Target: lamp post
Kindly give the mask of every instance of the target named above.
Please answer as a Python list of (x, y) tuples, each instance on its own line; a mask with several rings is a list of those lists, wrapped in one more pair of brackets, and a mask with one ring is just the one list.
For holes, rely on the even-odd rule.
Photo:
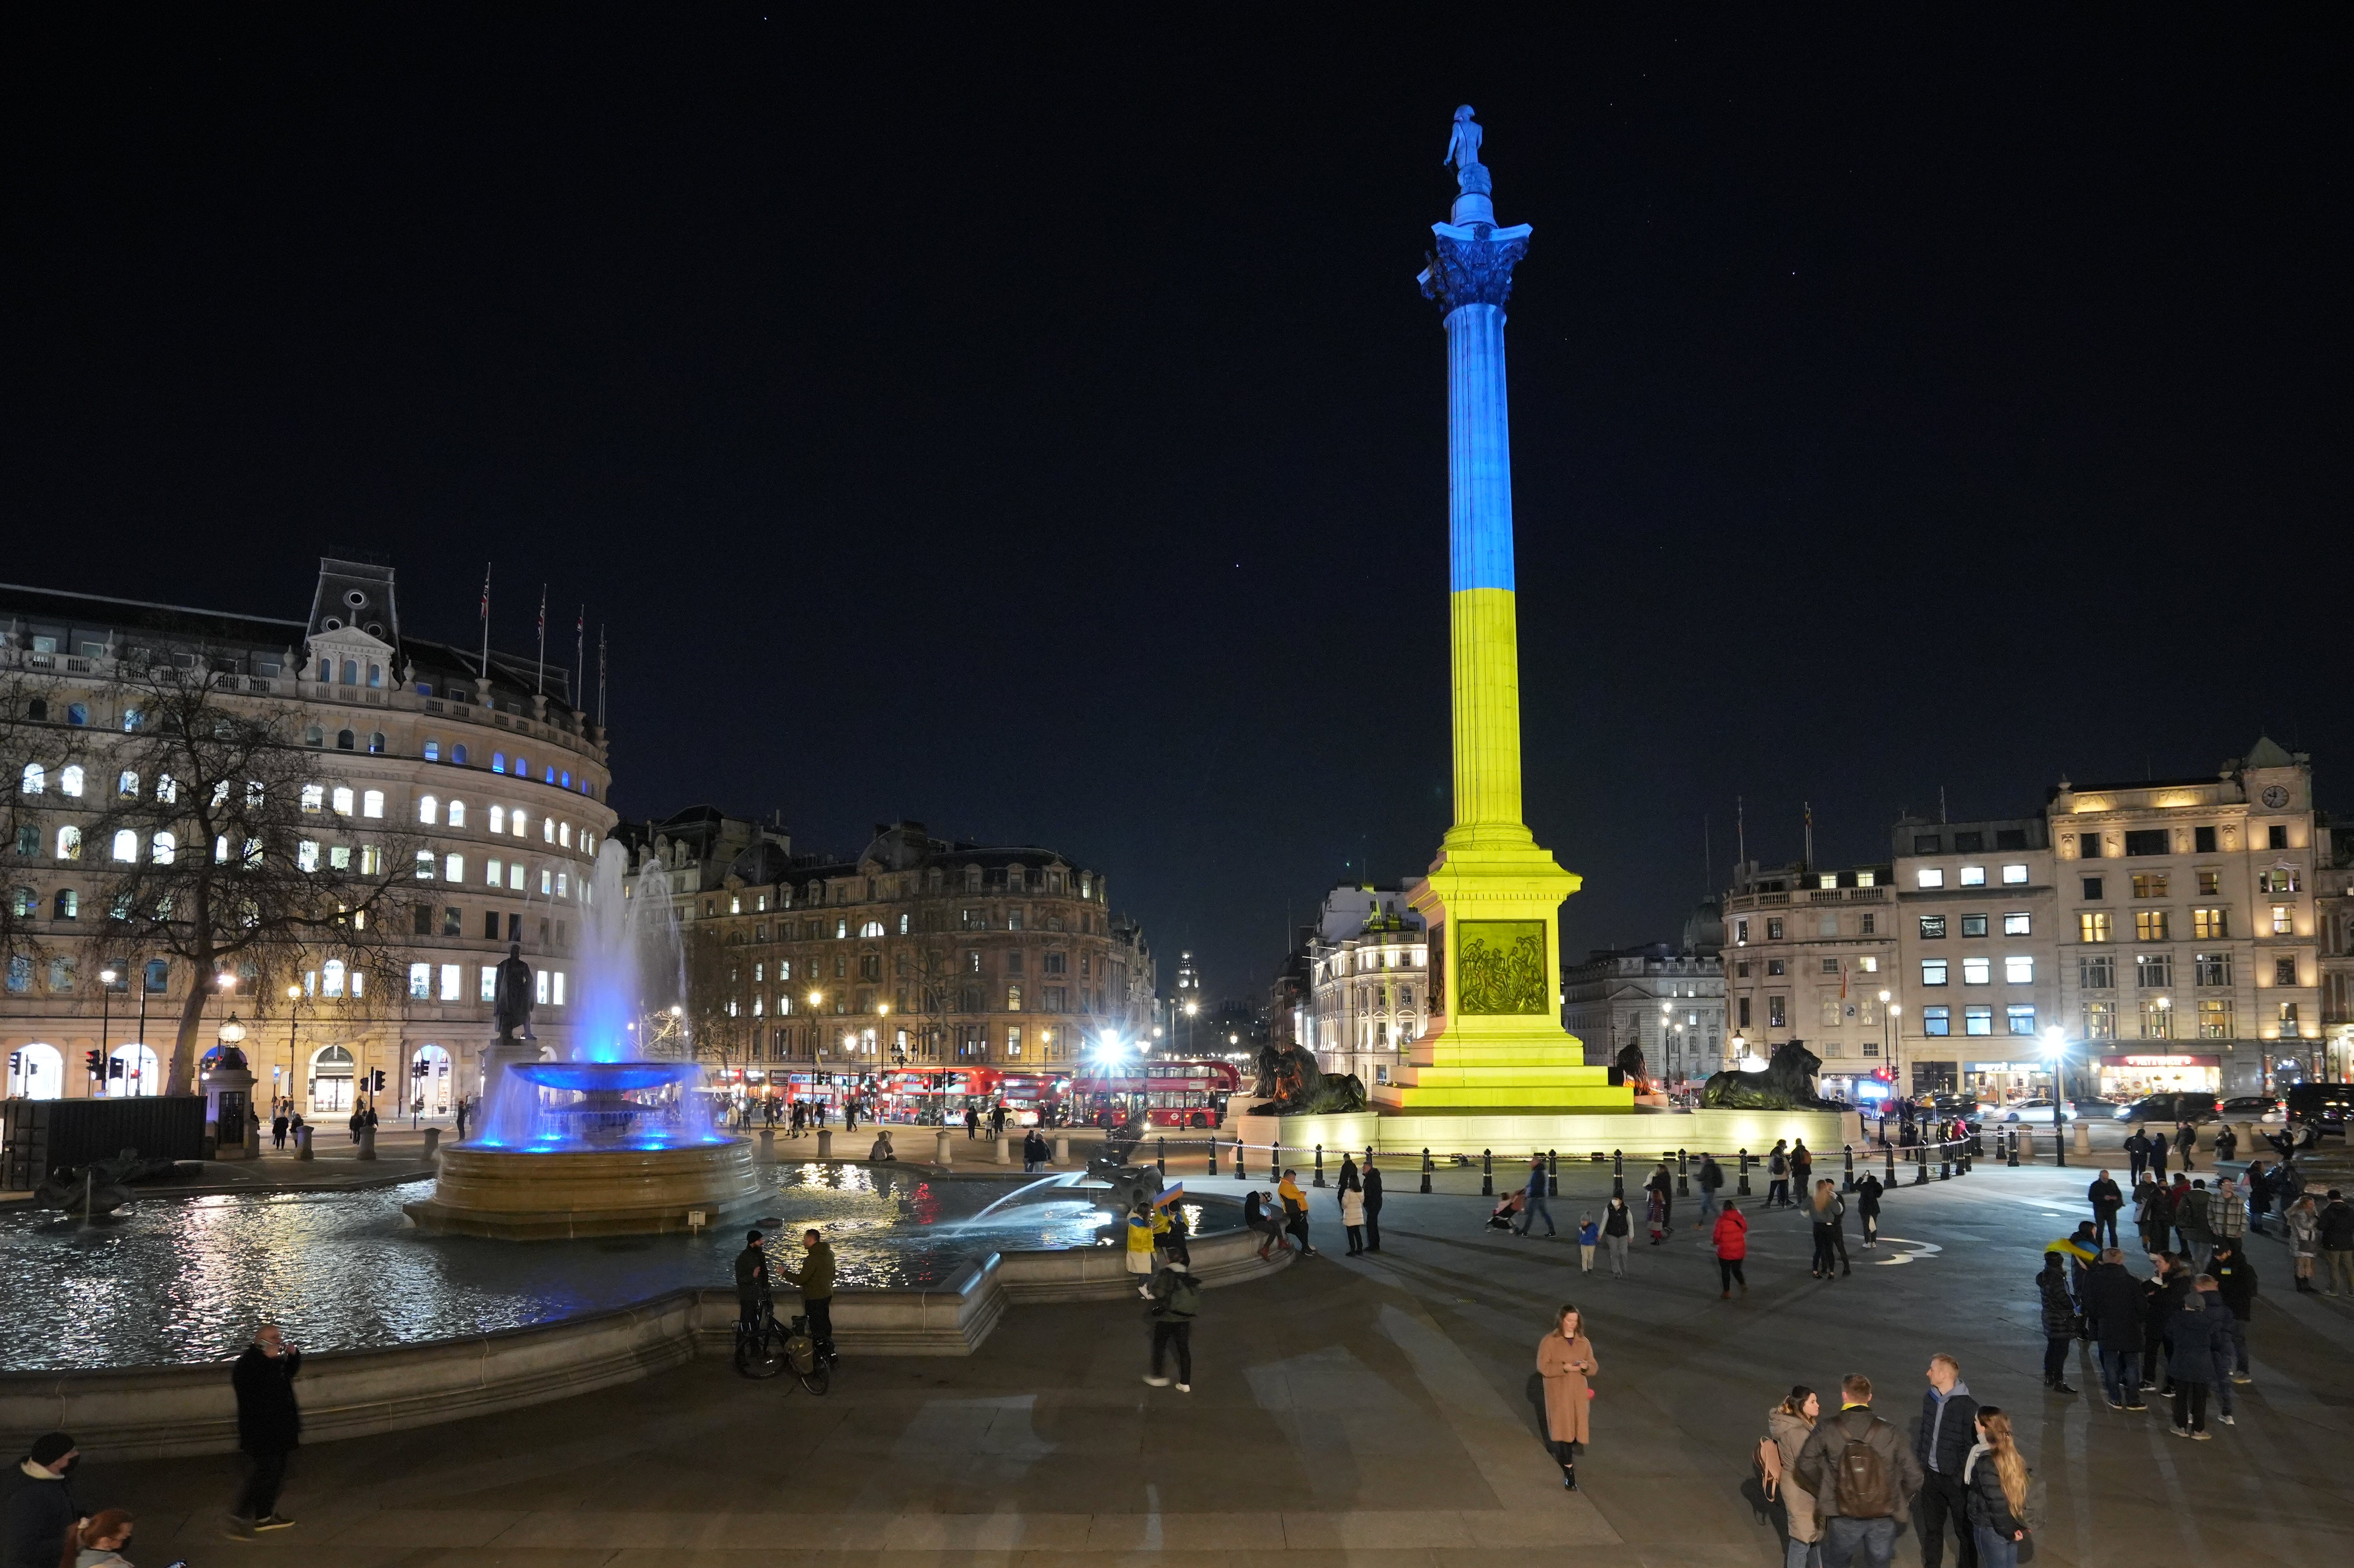
[(292, 1088), (296, 1078), (296, 1021), (302, 991), (300, 984), (289, 984), (285, 991), (290, 1002), (289, 1027), (289, 1062), (286, 1092), (286, 1097), (291, 1108), (293, 1099)]
[(110, 1080), (104, 1075), (111, 1066), (111, 1047), (109, 1042), (111, 990), (121, 974), (111, 964), (100, 970), (101, 984), (101, 1022), (100, 1063), (101, 1094)]
[(2065, 1042), (2062, 1030), (2057, 1024), (2047, 1027), (2044, 1033), (2046, 1053), (2051, 1057), (2053, 1084), (2052, 1122), (2054, 1129), (2055, 1164), (2063, 1168), (2066, 1162), (2066, 1143), (2063, 1124), (2065, 1111), (2064, 1077)]

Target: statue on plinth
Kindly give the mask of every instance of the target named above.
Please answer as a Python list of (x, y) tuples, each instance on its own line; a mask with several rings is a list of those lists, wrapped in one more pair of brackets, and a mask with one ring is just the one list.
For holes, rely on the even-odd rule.
[(1475, 111), (1472, 106), (1467, 104), (1458, 107), (1455, 113), (1447, 149), (1442, 163), (1455, 166), (1460, 172), (1480, 164), (1479, 149), (1484, 132), (1474, 118)]
[(1825, 1109), (1837, 1107), (1817, 1093), (1813, 1082), (1821, 1061), (1799, 1041), (1794, 1040), (1776, 1047), (1764, 1072), (1723, 1071), (1712, 1075), (1703, 1086), (1699, 1103), (1702, 1108), (1770, 1110)]
[(534, 1005), (534, 977), (532, 969), (520, 956), (520, 942), (510, 942), (510, 955), (495, 968), (494, 1016), (500, 1045), (514, 1046), (520, 1040), (529, 1042), (536, 1038), (530, 1026), (530, 1017)]

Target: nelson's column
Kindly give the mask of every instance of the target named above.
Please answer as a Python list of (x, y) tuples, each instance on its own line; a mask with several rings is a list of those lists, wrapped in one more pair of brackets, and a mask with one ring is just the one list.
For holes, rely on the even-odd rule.
[(1391, 1083), (1375, 1086), (1373, 1097), (1385, 1114), (1631, 1110), (1631, 1090), (1609, 1085), (1607, 1069), (1585, 1065), (1582, 1045), (1560, 1025), (1558, 906), (1581, 883), (1538, 844), (1522, 821), (1516, 610), (1509, 431), (1503, 333), (1514, 265), (1527, 253), (1530, 226), (1497, 227), (1490, 171), (1479, 159), (1480, 129), (1469, 105), (1458, 110), (1447, 158), (1458, 172), (1451, 221), (1432, 226), (1436, 242), (1419, 284), (1441, 306), (1447, 342), (1450, 598), (1454, 822), (1412, 904), (1429, 924), (1432, 980), (1428, 1026)]

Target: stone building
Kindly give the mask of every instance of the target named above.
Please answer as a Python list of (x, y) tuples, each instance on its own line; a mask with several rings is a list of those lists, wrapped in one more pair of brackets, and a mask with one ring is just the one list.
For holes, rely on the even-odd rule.
[(1895, 1080), (1915, 1094), (1967, 1091), (1994, 1102), (2050, 1091), (2046, 1030), (2063, 1026), (2062, 940), (2052, 849), (2044, 820), (2031, 818), (1951, 824), (1901, 820), (1892, 832), (1903, 959), (1896, 967)]
[(1638, 947), (1593, 951), (1583, 964), (1564, 967), (1564, 1026), (1583, 1043), (1588, 1065), (1614, 1065), (1625, 1045), (1641, 1047), (1649, 1073), (1672, 1089), (1690, 1089), (1727, 1065), (1725, 980), (1721, 956), (1657, 943)]
[[(545, 1048), (567, 1049), (573, 946), (591, 860), (611, 824), (606, 734), (571, 699), (567, 670), (421, 639), (402, 631), (391, 567), (325, 559), (307, 618), (273, 618), (33, 588), (0, 587), (0, 767), (8, 813), (0, 860), (11, 916), (0, 1015), (12, 1097), (160, 1092), (189, 988), (206, 991), (204, 1047), (233, 1012), (247, 1024), (259, 1095), (290, 1097), (310, 1116), (344, 1114), (380, 1071), (382, 1115), (417, 1100), (436, 1119), (479, 1086), (478, 1051), (492, 1040), (491, 974), (511, 940), (519, 941), (543, 988), (535, 1024)], [(143, 852), (86, 842), (83, 830), (120, 800), (170, 789), (116, 766), (142, 742), (137, 679), (167, 668), (242, 713), (273, 715), (316, 759), (301, 807), (319, 825), (312, 853), (366, 857), (396, 842), (414, 858), (412, 923), (398, 929), (392, 983), (371, 983), (324, 947), (265, 983), (256, 971), (196, 975), (186, 962), (117, 940), (88, 895), (108, 880), (110, 864)], [(84, 1064), (95, 1050), (107, 1075), (94, 1078)]]
[(1821, 1059), (1823, 1091), (1852, 1099), (1871, 1097), (1893, 1045), (1891, 1013), (1898, 957), (1898, 916), (1889, 864), (1828, 870), (1797, 863), (1769, 871), (1750, 861), (1736, 868), (1735, 883), (1723, 901), (1727, 942), (1723, 956), (1729, 1026), (1728, 1053), (1737, 1058), (1768, 1058), (1780, 1044), (1800, 1039)]
[(1045, 848), (957, 843), (930, 837), (919, 821), (883, 825), (856, 857), (794, 853), (785, 834), (698, 807), (668, 820), (618, 829), (637, 870), (657, 858), (668, 867), (689, 950), (714, 944), (717, 962), (689, 982), (717, 988), (697, 1010), (737, 1042), (742, 1080), (750, 1086), (823, 1075), (986, 1066), (1014, 1072), (1063, 1071), (1108, 1043), (1132, 1044), (1151, 1023), (1150, 959), (1137, 924), (1111, 915), (1105, 876)]
[(1393, 1069), (1405, 1060), (1422, 1032), (1428, 1007), (1428, 944), (1422, 917), (1407, 905), (1419, 878), (1394, 888), (1345, 884), (1329, 892), (1307, 948), (1309, 1001), (1293, 1024), (1296, 1036), (1312, 1051), (1322, 1072), (1355, 1075), (1369, 1088), (1391, 1081)]

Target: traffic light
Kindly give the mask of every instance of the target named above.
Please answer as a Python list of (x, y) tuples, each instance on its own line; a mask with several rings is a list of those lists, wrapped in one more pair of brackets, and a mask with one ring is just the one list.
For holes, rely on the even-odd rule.
[(89, 1075), (94, 1078), (103, 1078), (105, 1067), (103, 1053), (100, 1050), (93, 1048), (86, 1052), (86, 1065)]
[(370, 1086), (373, 1092), (380, 1092), (386, 1087), (387, 1075), (381, 1067), (372, 1072)]
[(127, 1063), (119, 1058), (112, 1058), (106, 1063), (106, 1075), (109, 1080), (119, 1079), (126, 1076)]

